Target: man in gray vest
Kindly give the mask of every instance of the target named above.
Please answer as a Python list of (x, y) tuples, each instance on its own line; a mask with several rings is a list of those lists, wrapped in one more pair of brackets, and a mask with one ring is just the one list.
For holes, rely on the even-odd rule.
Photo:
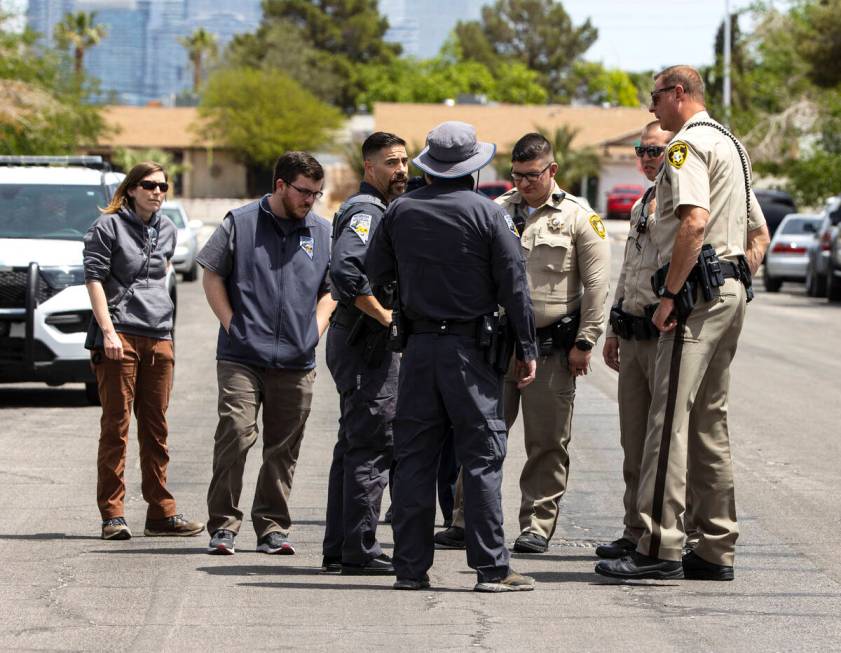
[(345, 202), (334, 217), (331, 274), (331, 291), (338, 303), (327, 340), (327, 363), (340, 396), (340, 424), (329, 477), (322, 571), (350, 575), (377, 575), (395, 573), (390, 558), (384, 554), (376, 538), (382, 497), (393, 455), (392, 423), (395, 411), (399, 355), (387, 349), (388, 327), (392, 320), (393, 284), (371, 286), (364, 269), (369, 238), (378, 227), (388, 202), (405, 192), (408, 179), (408, 160), (405, 141), (394, 134), (375, 131), (362, 144), (364, 175), (358, 192)]
[(324, 173), (320, 164), (306, 152), (288, 152), (279, 158), (274, 169), (272, 193), (228, 213), (196, 259), (204, 269), (203, 284), (208, 303), (220, 322), (217, 346), (217, 365), (219, 421), (215, 436), (213, 474), (208, 493), (208, 530), (211, 534), (209, 553), (234, 554), (234, 539), (241, 526), (243, 516), (238, 506), (246, 455), (257, 439), (257, 414), (263, 405), (263, 459), (251, 513), (258, 540), (257, 551), (272, 554), (295, 554), (287, 536), (291, 523), (288, 500), (306, 421), (310, 411), (315, 370), (315, 348), (336, 304), (329, 293), (330, 223), (312, 212), (312, 206), (322, 195)]

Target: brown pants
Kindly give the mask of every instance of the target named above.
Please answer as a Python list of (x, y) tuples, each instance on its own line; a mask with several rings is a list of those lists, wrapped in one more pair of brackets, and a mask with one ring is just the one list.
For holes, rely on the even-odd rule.
[(263, 408), (263, 463), (259, 473), (251, 514), (258, 538), (272, 532), (287, 533), (291, 525), (288, 500), (306, 421), (309, 416), (315, 376), (315, 370), (289, 370), (264, 368), (219, 360), (217, 364), (219, 422), (215, 435), (212, 478), (208, 491), (208, 530), (211, 534), (222, 528), (237, 533), (241, 527), (243, 514), (238, 508), (247, 453), (256, 442), (258, 433), (257, 419), (261, 404)]
[(140, 462), (143, 498), (148, 502), (147, 519), (160, 519), (175, 515), (176, 508), (175, 500), (166, 487), (169, 457), (167, 444), (168, 428), (165, 414), (168, 406), (173, 376), (174, 358), (172, 341), (123, 334), (119, 334), (124, 350), (124, 357), (120, 361), (107, 359), (102, 348), (92, 351), (92, 365), (97, 378), (99, 393), (102, 405), (101, 429), (97, 465), (98, 469), (97, 500), (102, 519), (109, 519), (124, 516), (125, 481), (124, 474), (128, 436), (132, 407), (137, 419)]

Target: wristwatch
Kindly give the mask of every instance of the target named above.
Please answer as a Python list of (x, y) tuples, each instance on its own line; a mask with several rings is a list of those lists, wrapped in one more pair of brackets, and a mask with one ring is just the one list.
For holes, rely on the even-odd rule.
[(592, 350), (593, 344), (583, 339), (575, 340), (575, 347), (580, 350), (586, 352)]
[(658, 297), (663, 298), (674, 300), (677, 298), (677, 295), (668, 290), (665, 285), (660, 286), (657, 292)]

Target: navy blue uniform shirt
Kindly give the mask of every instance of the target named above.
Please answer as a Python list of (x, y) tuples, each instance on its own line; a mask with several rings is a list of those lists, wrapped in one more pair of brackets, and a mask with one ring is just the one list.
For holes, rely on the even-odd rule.
[(199, 264), (223, 277), (234, 313), (228, 333), (220, 326), (217, 348), (217, 359), (264, 367), (299, 369), (312, 369), (315, 365), (315, 350), (318, 340), (316, 304), (320, 296), (329, 292), (330, 222), (310, 212), (302, 219), (281, 219), (272, 214), (266, 195), (260, 200), (231, 211), (213, 234), (197, 257)]
[(382, 223), (370, 242), (366, 263), (366, 271), (371, 282), (381, 285), (397, 278), (402, 306), (408, 319), (469, 321), (494, 312), (499, 304), (505, 308), (526, 360), (537, 358), (534, 318), (520, 243), (511, 219), (500, 206), (472, 189), (472, 177), (452, 180), (435, 179), (432, 184), (393, 201), (389, 206)]
[[(380, 223), (384, 212), (382, 208), (369, 202), (360, 202), (347, 208), (334, 225), (334, 230), (331, 261), (331, 290), (333, 298), (346, 305), (353, 305), (356, 296), (378, 294), (373, 292), (365, 271), (365, 262), (369, 241)], [(373, 186), (363, 181), (360, 185), (359, 194), (371, 195), (385, 202), (381, 195)]]

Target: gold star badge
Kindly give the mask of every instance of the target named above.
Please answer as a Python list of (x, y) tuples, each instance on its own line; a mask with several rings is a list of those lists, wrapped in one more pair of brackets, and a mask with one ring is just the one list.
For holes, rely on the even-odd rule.
[(667, 157), (669, 164), (679, 170), (686, 161), (688, 157), (688, 147), (686, 143), (682, 141), (676, 141), (669, 147)]

